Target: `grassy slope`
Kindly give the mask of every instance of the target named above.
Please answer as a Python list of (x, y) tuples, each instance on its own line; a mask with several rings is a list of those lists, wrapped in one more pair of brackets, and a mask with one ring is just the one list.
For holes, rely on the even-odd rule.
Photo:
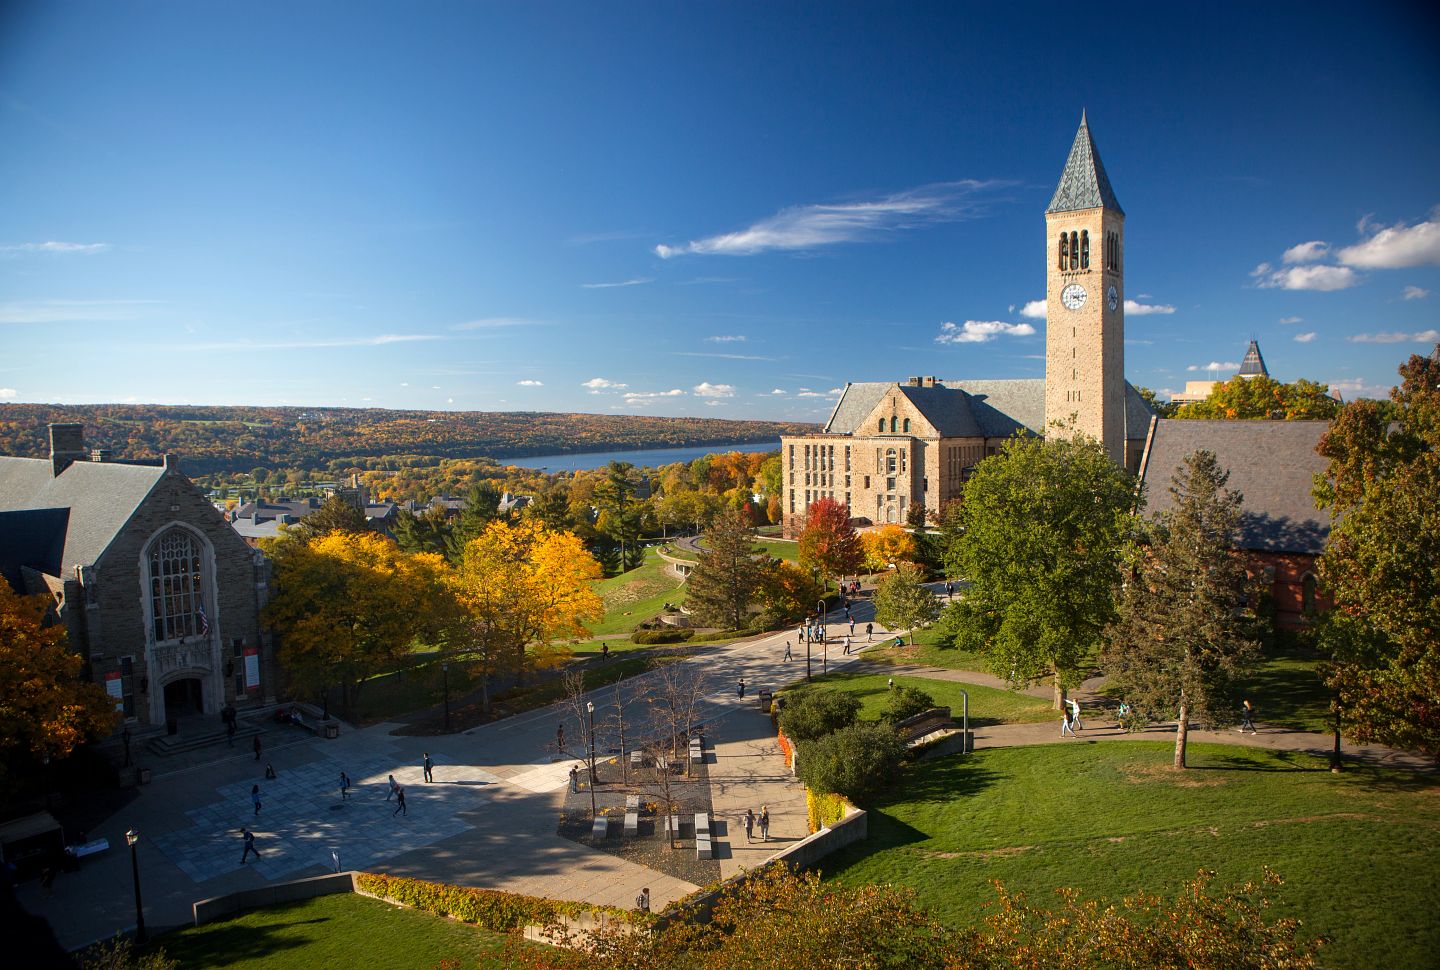
[(1224, 883), (1258, 877), (1266, 864), (1286, 877), (1280, 912), (1304, 919), (1307, 933), (1327, 936), (1326, 966), (1420, 967), (1440, 949), (1440, 923), (1434, 920), (1434, 901), (1440, 888), (1440, 782), (1399, 770), (1355, 769), (1336, 777), (1310, 757), (1215, 745), (1191, 745), (1191, 770), (1177, 775), (1166, 769), (1173, 749), (1167, 742), (1072, 744), (990, 750), (918, 764), (896, 794), (870, 814), (869, 839), (826, 860), (827, 875), (847, 883), (890, 882), (913, 886), (924, 904), (953, 925), (978, 923), (995, 879), (1043, 904), (1062, 886), (1080, 887), (1089, 896), (1116, 898), (1139, 891), (1168, 891), (1203, 867), (1216, 870)]
[[(186, 970), (224, 967), (228, 970), (292, 970), (327, 967), (432, 967), (448, 957), (465, 967), (498, 968), (514, 965), (500, 956), (509, 937), (418, 911), (397, 908), (381, 901), (345, 893), (247, 912), (235, 918), (169, 933), (155, 941)], [(534, 944), (515, 942), (511, 954), (541, 948)]]
[(604, 602), (607, 613), (599, 623), (590, 626), (591, 633), (597, 636), (631, 631), (637, 624), (658, 614), (666, 602), (677, 603), (684, 600), (685, 591), (679, 580), (663, 570), (665, 565), (654, 548), (646, 548), (644, 564), (618, 576), (597, 582), (594, 588)]
[[(962, 689), (969, 693), (969, 714), (972, 727), (994, 723), (1047, 721), (1056, 717), (1046, 701), (1023, 694), (976, 685), (908, 676), (896, 676), (895, 684), (918, 688), (931, 696), (939, 706), (949, 706), (958, 721), (961, 714), (963, 701)], [(815, 686), (842, 690), (856, 695), (862, 702), (860, 717), (867, 719), (877, 719), (886, 704), (889, 691), (887, 675), (843, 672), (815, 678), (812, 682)], [(802, 685), (790, 690), (799, 691), (810, 689)]]

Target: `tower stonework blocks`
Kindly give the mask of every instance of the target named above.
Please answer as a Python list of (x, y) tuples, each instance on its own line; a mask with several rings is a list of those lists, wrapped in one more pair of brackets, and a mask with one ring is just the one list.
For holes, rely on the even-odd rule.
[(1124, 375), (1124, 213), (1116, 199), (1083, 117), (1054, 197), (1046, 210), (1047, 252), (1045, 435), (1054, 436), (1082, 433), (1098, 439), (1116, 464), (1126, 465), (1126, 415), (1127, 387)]

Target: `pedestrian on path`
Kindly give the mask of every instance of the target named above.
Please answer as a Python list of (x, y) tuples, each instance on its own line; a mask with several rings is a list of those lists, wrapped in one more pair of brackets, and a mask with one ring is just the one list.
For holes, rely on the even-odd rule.
[(755, 815), (752, 809), (747, 808), (744, 820), (744, 824), (747, 840), (747, 844), (751, 842), (755, 823)]
[(945, 589), (947, 598), (953, 598), (953, 584), (948, 580), (945, 585)]
[(245, 864), (250, 854), (253, 853), (258, 861), (261, 855), (254, 845), (254, 835), (248, 828), (242, 827), (241, 832), (244, 842), (244, 849), (242, 856), (241, 865)]
[(342, 800), (348, 799), (351, 783), (347, 773), (343, 769), (340, 773), (340, 788), (342, 796)]
[(423, 757), (423, 776), (426, 783), (433, 783), (433, 763), (427, 751)]
[(792, 652), (791, 643), (788, 639), (785, 643), (785, 648), (783, 661), (792, 661)]
[(396, 794), (398, 804), (396, 808), (392, 813), (392, 818), (397, 814), (403, 814), (408, 816), (408, 811), (406, 806), (405, 793), (403, 786), (397, 787)]
[(843, 652), (845, 655), (849, 655), (851, 651), (851, 638), (847, 635), (844, 641), (844, 648)]
[(574, 793), (578, 792), (578, 766), (572, 765), (569, 770), (570, 791)]
[(608, 651), (609, 653), (608, 643), (602, 642), (601, 650), (602, 662), (608, 659)]
[(855, 634), (856, 622), (854, 618), (850, 618), (849, 623), (849, 632), (852, 636)]
[(1080, 708), (1077, 701), (1072, 698), (1067, 700), (1068, 705), (1072, 716), (1073, 727), (1075, 731), (1083, 730), (1083, 724), (1081, 719)]
[(737, 689), (738, 697), (743, 699), (745, 695), (745, 683), (743, 677), (741, 677), (738, 682)]
[(648, 887), (642, 889), (636, 898), (636, 909), (643, 913), (650, 913), (650, 891)]
[(271, 763), (267, 762), (265, 772), (265, 780), (277, 780), (277, 774)]
[(395, 794), (399, 787), (394, 775), (389, 773), (388, 780), (388, 788), (386, 800), (388, 802)]
[(867, 623), (865, 629), (867, 637), (867, 642), (871, 642), (873, 631), (873, 623)]
[(565, 749), (565, 732), (563, 723), (557, 726), (556, 743), (558, 752), (563, 752)]
[(253, 741), (254, 759), (257, 763), (261, 759), (262, 743), (259, 735), (256, 735)]
[(340, 860), (338, 850), (332, 850), (332, 863), (333, 861), (334, 872), (339, 873), (341, 870)]
[(252, 786), (252, 791), (251, 795), (254, 808), (254, 815), (258, 816), (262, 807), (261, 795), (259, 786), (257, 784)]
[(770, 816), (768, 810), (768, 806), (762, 805), (762, 808), (758, 820), (762, 841), (768, 842), (768, 833), (770, 821)]
[(1252, 735), (1259, 733), (1255, 729), (1253, 722), (1253, 706), (1247, 697), (1243, 702), (1242, 707), (1242, 722), (1239, 730), (1242, 734), (1247, 728)]
[(887, 681), (887, 686), (890, 690), (894, 690), (894, 682), (893, 677), (889, 677)]
[(1072, 714), (1070, 709), (1067, 705), (1063, 710), (1062, 730), (1061, 737), (1063, 738), (1068, 734), (1070, 737), (1075, 738), (1072, 722)]

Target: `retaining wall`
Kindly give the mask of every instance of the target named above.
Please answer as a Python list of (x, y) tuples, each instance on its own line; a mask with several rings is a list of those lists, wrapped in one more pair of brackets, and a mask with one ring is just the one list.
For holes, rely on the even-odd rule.
[(192, 904), (194, 924), (197, 926), (220, 919), (239, 911), (318, 897), (325, 895), (356, 892), (354, 871), (350, 871), (265, 886), (198, 901)]

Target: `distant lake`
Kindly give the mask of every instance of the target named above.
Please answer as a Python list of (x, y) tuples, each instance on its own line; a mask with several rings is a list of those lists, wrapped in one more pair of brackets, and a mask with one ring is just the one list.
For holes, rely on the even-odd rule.
[(679, 462), (689, 462), (708, 454), (736, 451), (746, 453), (778, 451), (779, 439), (773, 442), (746, 442), (687, 447), (575, 453), (513, 458), (495, 458), (498, 464), (545, 470), (551, 472), (587, 470), (604, 467), (612, 461), (629, 462), (637, 467), (658, 467)]

